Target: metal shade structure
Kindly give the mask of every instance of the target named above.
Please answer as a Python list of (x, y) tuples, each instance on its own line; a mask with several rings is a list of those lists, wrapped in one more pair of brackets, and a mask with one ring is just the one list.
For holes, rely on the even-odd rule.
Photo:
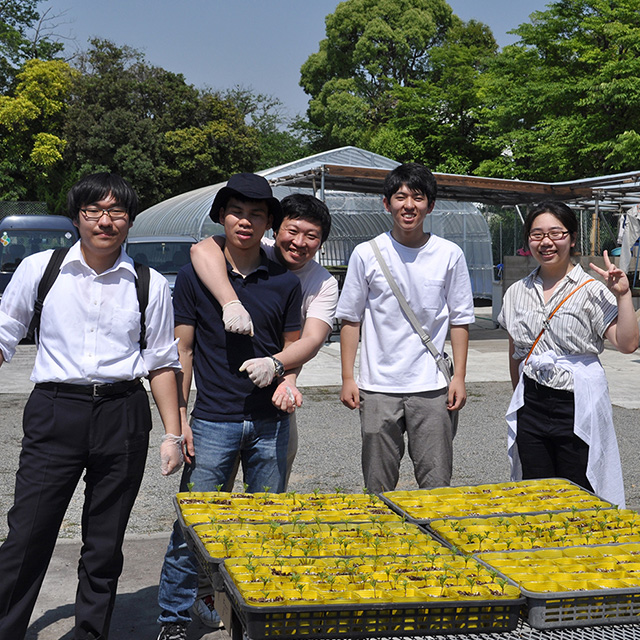
[[(597, 206), (601, 209), (614, 210), (640, 202), (640, 171), (564, 182), (551, 183), (502, 179), (439, 173), (434, 173), (438, 186), (438, 198), (505, 206), (526, 205), (550, 199), (563, 201), (587, 209)], [(364, 192), (381, 194), (383, 182), (389, 169), (338, 165), (327, 163), (307, 170), (271, 178), (273, 186), (291, 186), (312, 189), (322, 197), (323, 190)]]

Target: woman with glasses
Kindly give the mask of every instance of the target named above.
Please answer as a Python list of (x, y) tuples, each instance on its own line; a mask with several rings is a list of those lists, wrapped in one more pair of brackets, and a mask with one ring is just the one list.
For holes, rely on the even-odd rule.
[(510, 372), (514, 393), (507, 415), (509, 455), (512, 479), (559, 477), (566, 478), (616, 504), (625, 506), (622, 473), (606, 379), (598, 356), (603, 350), (605, 337), (622, 353), (631, 353), (638, 347), (639, 333), (627, 275), (612, 264), (604, 251), (604, 270), (590, 263), (590, 267), (605, 283), (585, 273), (579, 264), (572, 262), (572, 252), (576, 242), (578, 224), (574, 212), (562, 202), (544, 202), (532, 208), (525, 221), (524, 232), (532, 255), (538, 263), (536, 270), (507, 289), (498, 321), (509, 333)]

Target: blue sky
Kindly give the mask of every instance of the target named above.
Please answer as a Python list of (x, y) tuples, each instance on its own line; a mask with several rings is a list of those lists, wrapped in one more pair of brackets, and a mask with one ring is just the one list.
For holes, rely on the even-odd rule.
[[(324, 36), (324, 18), (340, 3), (336, 0), (150, 0), (48, 0), (40, 3), (39, 9), (58, 16), (56, 32), (75, 38), (69, 45), (69, 51), (86, 48), (88, 39), (95, 36), (109, 39), (120, 45), (126, 44), (144, 52), (149, 63), (184, 75), (188, 82), (197, 86), (224, 90), (238, 85), (280, 98), (291, 115), (305, 112), (308, 99), (298, 84), (300, 68), (310, 54), (317, 51), (319, 42)], [(545, 9), (545, 0), (448, 0), (454, 12), (465, 21), (473, 18), (489, 24), (500, 46), (514, 42), (516, 38), (506, 33), (528, 19), (531, 12)]]

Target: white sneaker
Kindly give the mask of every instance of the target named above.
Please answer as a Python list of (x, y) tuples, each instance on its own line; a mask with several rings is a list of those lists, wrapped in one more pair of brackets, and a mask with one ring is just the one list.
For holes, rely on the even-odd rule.
[(161, 630), (157, 640), (186, 640), (187, 636), (187, 625), (183, 623), (164, 623), (161, 628)]
[(215, 608), (213, 595), (209, 595), (202, 598), (197, 598), (192, 608), (192, 612), (199, 618), (204, 625), (216, 629), (220, 629), (224, 628), (224, 624)]

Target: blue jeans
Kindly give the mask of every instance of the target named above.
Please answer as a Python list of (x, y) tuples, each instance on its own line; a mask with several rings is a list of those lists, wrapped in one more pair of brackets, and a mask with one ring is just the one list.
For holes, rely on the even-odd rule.
[[(215, 491), (219, 485), (225, 485), (234, 467), (237, 457), (241, 457), (245, 481), (249, 492), (263, 491), (267, 486), (271, 492), (284, 492), (286, 476), (289, 418), (285, 417), (277, 420), (262, 420), (238, 422), (211, 422), (194, 418), (191, 424), (195, 453), (192, 463), (185, 467), (181, 480), (180, 491), (188, 491), (187, 483), (193, 483), (193, 491)], [(197, 561), (187, 547), (179, 525), (175, 522), (162, 569), (159, 587), (158, 602), (162, 612), (157, 620), (161, 622), (190, 622), (189, 610), (196, 600), (198, 589)]]

